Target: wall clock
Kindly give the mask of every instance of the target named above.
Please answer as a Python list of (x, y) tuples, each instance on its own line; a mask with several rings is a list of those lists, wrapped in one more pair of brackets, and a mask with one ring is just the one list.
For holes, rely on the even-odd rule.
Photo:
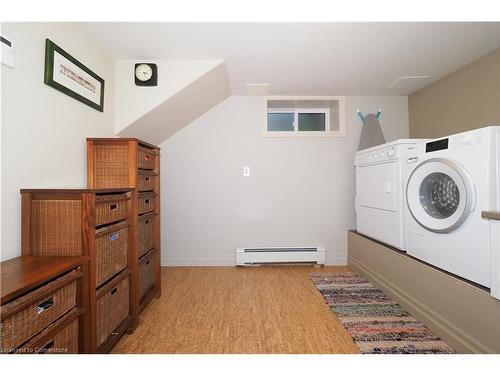
[(152, 63), (136, 63), (134, 71), (135, 83), (138, 86), (158, 86), (158, 69), (156, 64)]

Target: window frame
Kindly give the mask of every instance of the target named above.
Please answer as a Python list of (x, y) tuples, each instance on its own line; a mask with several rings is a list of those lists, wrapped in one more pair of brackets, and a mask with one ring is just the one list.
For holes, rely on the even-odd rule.
[[(292, 138), (297, 137), (302, 138), (345, 137), (345, 96), (262, 96), (262, 116), (261, 137), (275, 137), (284, 138), (282, 137)], [(316, 101), (320, 100), (327, 101), (338, 101), (339, 105), (339, 130), (330, 130), (330, 108), (304, 108), (300, 107), (294, 108), (274, 108), (268, 109), (267, 106), (269, 100), (307, 100)], [(325, 131), (298, 131), (298, 113), (325, 113)], [(294, 131), (268, 131), (268, 121), (267, 117), (268, 113), (294, 113)]]
[[(321, 133), (330, 132), (330, 108), (277, 108), (267, 109), (266, 118), (266, 131), (272, 133), (291, 133), (292, 131), (280, 130), (282, 131), (270, 131), (268, 128), (268, 116), (270, 113), (275, 114), (294, 114), (294, 120), (292, 126), (293, 128), (293, 132), (300, 132)], [(308, 113), (317, 114), (325, 114), (325, 130), (309, 131), (299, 130), (299, 115)]]

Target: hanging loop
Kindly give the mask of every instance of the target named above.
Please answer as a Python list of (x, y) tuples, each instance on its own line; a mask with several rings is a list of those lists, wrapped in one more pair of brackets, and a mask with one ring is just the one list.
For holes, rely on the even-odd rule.
[(363, 123), (364, 123), (365, 117), (365, 115), (358, 109), (356, 110), (357, 114)]

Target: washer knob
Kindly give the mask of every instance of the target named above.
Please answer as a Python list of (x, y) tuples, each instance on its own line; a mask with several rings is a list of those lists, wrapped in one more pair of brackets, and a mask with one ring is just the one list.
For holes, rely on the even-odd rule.
[(387, 151), (387, 155), (388, 157), (392, 157), (396, 154), (395, 153), (394, 147), (393, 149), (392, 147), (388, 149)]

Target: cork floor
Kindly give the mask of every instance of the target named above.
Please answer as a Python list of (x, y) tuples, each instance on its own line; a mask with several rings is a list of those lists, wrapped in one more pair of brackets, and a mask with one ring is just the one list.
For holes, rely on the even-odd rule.
[(141, 315), (141, 323), (132, 335), (124, 335), (115, 347), (112, 353), (357, 353), (358, 349), (345, 329), (326, 304), (323, 298), (308, 277), (311, 272), (347, 271), (347, 267), (282, 266), (260, 267), (162, 267), (162, 297), (151, 301)]

